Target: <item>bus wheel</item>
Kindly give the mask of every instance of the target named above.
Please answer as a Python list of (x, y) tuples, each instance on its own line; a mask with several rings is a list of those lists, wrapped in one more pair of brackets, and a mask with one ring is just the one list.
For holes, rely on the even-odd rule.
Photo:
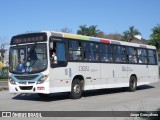
[(137, 80), (135, 76), (131, 76), (130, 79), (129, 87), (129, 91), (134, 92), (136, 90), (137, 86)]
[(76, 80), (73, 80), (71, 89), (70, 98), (73, 99), (77, 99), (81, 97), (82, 93), (82, 84), (80, 80), (78, 79), (74, 79)]
[(49, 98), (50, 96), (50, 94), (36, 93), (42, 98)]

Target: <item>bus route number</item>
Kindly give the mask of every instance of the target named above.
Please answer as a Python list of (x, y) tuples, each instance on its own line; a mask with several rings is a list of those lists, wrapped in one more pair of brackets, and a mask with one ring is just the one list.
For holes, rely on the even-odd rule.
[(89, 71), (89, 66), (79, 66), (79, 71)]

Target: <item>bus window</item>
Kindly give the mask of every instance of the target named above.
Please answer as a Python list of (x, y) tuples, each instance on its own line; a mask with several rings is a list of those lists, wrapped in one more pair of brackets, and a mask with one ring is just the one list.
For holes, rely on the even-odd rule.
[(90, 61), (95, 62), (99, 61), (99, 47), (98, 43), (86, 42), (84, 42), (84, 60), (86, 61)]
[(126, 50), (124, 46), (115, 45), (113, 46), (114, 50), (114, 62), (119, 63), (120, 62), (125, 63), (126, 61)]
[(57, 46), (56, 42), (50, 42), (50, 55), (51, 63), (57, 64), (57, 55), (56, 46)]
[(121, 62), (121, 55), (119, 54), (115, 54), (114, 57), (115, 62)]
[(127, 63), (126, 52), (126, 47), (125, 46), (121, 46), (120, 50), (121, 56), (121, 62), (125, 63), (126, 61)]
[(51, 67), (61, 67), (66, 66), (66, 54), (65, 50), (66, 52), (65, 47), (65, 43), (61, 42), (54, 41), (53, 43), (50, 43), (50, 55)]
[(25, 61), (25, 51), (26, 53), (25, 49), (21, 49), (20, 52), (20, 61)]
[(112, 62), (112, 49), (111, 45), (105, 44), (101, 44), (100, 46), (101, 60), (103, 62)]
[(142, 64), (146, 64), (147, 62), (147, 56), (146, 49), (140, 49), (142, 48), (138, 49), (138, 53), (139, 63)]
[(131, 47), (127, 47), (127, 48), (128, 62), (131, 63), (137, 63), (138, 62), (137, 57), (137, 52), (136, 48)]
[(29, 73), (38, 72), (43, 70), (46, 69), (47, 65), (47, 51), (46, 44), (42, 43), (43, 44), (39, 43), (41, 44), (35, 44), (37, 45), (32, 44), (26, 45), (15, 47), (10, 48), (10, 52), (11, 58), (9, 58), (14, 60), (10, 61), (10, 70), (18, 73)]
[(66, 61), (65, 54), (65, 47), (64, 43), (61, 42), (57, 42), (57, 60), (60, 61)]
[(156, 61), (156, 52), (153, 50), (148, 50), (148, 64), (157, 64)]
[(69, 60), (73, 61), (77, 61), (82, 60), (82, 51), (81, 47), (82, 49), (81, 42), (79, 41), (69, 40), (69, 49), (68, 47), (69, 51)]

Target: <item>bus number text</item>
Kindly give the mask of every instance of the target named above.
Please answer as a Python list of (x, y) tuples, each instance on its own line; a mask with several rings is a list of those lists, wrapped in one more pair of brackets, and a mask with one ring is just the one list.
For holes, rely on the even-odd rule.
[(79, 66), (79, 71), (89, 71), (89, 66)]

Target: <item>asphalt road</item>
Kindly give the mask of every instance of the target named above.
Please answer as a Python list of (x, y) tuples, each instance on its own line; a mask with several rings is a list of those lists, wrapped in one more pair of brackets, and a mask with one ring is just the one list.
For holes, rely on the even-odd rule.
[[(64, 93), (58, 94), (52, 94), (50, 98), (48, 99), (44, 99), (35, 94), (10, 94), (8, 90), (0, 91), (0, 111), (155, 111), (159, 109), (160, 107), (160, 82), (159, 82), (152, 84), (139, 87), (138, 88), (136, 92), (128, 92), (121, 88), (116, 89), (96, 90), (92, 91), (88, 91), (84, 93), (81, 99), (73, 100), (68, 98), (68, 95)], [(102, 117), (98, 119), (102, 119), (106, 120), (107, 119)], [(114, 120), (116, 120), (119, 118), (114, 118)], [(65, 119), (71, 119), (70, 117)], [(92, 118), (86, 118), (87, 120)], [(80, 118), (76, 118), (77, 119), (82, 119)], [(75, 118), (72, 119), (75, 120)]]

